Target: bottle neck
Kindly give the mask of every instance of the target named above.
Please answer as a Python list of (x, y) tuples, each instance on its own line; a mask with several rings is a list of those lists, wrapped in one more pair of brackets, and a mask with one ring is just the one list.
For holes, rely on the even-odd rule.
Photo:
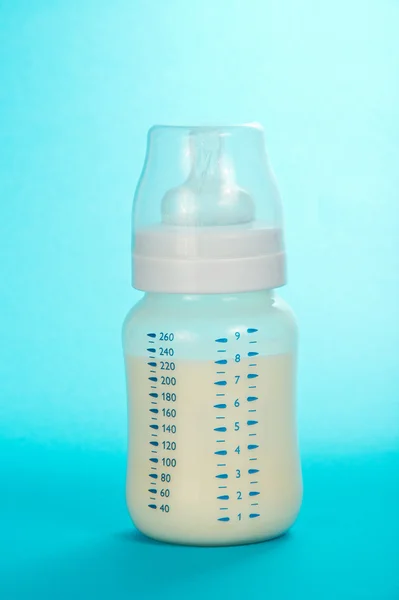
[(175, 308), (180, 305), (196, 307), (200, 308), (209, 306), (232, 307), (236, 305), (241, 308), (250, 307), (254, 308), (258, 305), (264, 309), (274, 304), (275, 290), (261, 290), (257, 291), (235, 293), (217, 294), (173, 294), (150, 292), (145, 293), (144, 298), (145, 302), (153, 307), (160, 306), (164, 307), (169, 305)]

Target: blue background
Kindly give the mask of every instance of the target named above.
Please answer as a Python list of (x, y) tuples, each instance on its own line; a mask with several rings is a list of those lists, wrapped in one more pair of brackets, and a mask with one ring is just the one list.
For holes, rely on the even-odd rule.
[[(338, 0), (334, 3), (308, 0), (0, 0), (0, 212), (1, 234), (0, 461), (0, 596), (3, 600), (25, 598), (216, 598), (229, 594), (233, 598), (399, 599), (399, 568), (399, 240), (399, 3), (395, 0)], [(266, 129), (267, 145), (284, 200), (290, 283), (282, 292), (297, 313), (300, 324), (299, 421), (305, 488), (303, 511), (289, 535), (267, 544), (223, 549), (187, 548), (157, 544), (139, 536), (131, 527), (124, 502), (126, 412), (120, 329), (126, 311), (140, 295), (130, 289), (130, 213), (132, 196), (144, 158), (146, 130), (154, 123), (260, 122)]]

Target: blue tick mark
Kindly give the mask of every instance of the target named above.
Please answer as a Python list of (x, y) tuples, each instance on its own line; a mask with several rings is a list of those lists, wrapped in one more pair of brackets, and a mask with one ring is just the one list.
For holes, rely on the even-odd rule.
[(150, 458), (149, 460), (154, 463), (158, 463), (158, 458)]
[(258, 332), (258, 329), (252, 328), (248, 328), (247, 331), (248, 334), (252, 334), (253, 333)]
[(150, 428), (158, 430), (159, 428), (159, 426), (155, 424), (151, 424), (150, 427)]
[(253, 450), (259, 447), (259, 446), (254, 444), (250, 444), (247, 446), (248, 450)]
[(160, 411), (159, 410), (154, 408), (148, 410), (151, 411), (149, 412), (156, 414)]
[(158, 393), (153, 392), (149, 394), (150, 396), (151, 397), (156, 398), (158, 397)]
[(229, 500), (229, 496), (227, 495), (223, 495), (218, 497), (217, 498), (217, 499), (222, 500)]
[(249, 352), (248, 353), (248, 357), (251, 357), (256, 356), (260, 353), (252, 351), (251, 351)]
[(149, 365), (147, 366), (156, 367), (157, 365), (157, 363), (155, 362), (151, 362), (147, 363)]
[(227, 384), (228, 383), (224, 380), (220, 380), (222, 381), (218, 381), (213, 384), (221, 386), (226, 386)]
[(226, 522), (230, 521), (230, 518), (228, 517), (220, 517), (222, 518), (218, 518), (218, 521)]
[(222, 432), (226, 432), (227, 430), (227, 428), (225, 427), (218, 427), (213, 429), (215, 430), (213, 431)]
[(158, 475), (156, 474), (149, 474), (149, 478), (150, 477), (153, 479), (157, 479), (158, 477)]
[(157, 493), (157, 489), (154, 488), (152, 489), (147, 490), (150, 492), (148, 493), (155, 494)]
[(157, 352), (156, 351), (156, 349), (154, 348), (148, 348), (147, 351), (153, 353)]
[(219, 360), (215, 361), (215, 364), (223, 365), (227, 364), (228, 361), (225, 359), (221, 359), (223, 360)]
[(258, 397), (253, 396), (249, 396), (248, 398), (247, 396), (247, 401), (250, 402), (252, 402), (258, 400)]
[(258, 424), (258, 421), (252, 420), (248, 420), (247, 423), (248, 426), (252, 426)]
[(249, 496), (251, 497), (256, 496), (260, 494), (260, 492), (255, 491), (251, 491), (250, 493), (249, 491)]
[(228, 475), (226, 474), (220, 474), (215, 476), (217, 477), (215, 478), (223, 479), (227, 479), (228, 477)]
[(250, 373), (247, 376), (248, 379), (253, 379), (258, 377), (258, 374)]
[(250, 474), (254, 474), (259, 472), (259, 470), (257, 469), (249, 469), (248, 472)]
[(220, 451), (215, 451), (214, 454), (217, 455), (227, 455), (227, 451), (226, 450), (222, 450)]
[(224, 409), (228, 406), (225, 404), (218, 404), (213, 406), (215, 407), (214, 408), (220, 409)]
[(148, 507), (152, 509), (156, 509), (158, 507), (154, 504), (149, 504)]
[(227, 338), (219, 338), (215, 340), (215, 342), (220, 343), (227, 343), (228, 339), (227, 341)]
[(148, 333), (147, 336), (151, 338), (155, 338), (156, 336), (156, 334), (154, 333)]
[(156, 441), (150, 441), (150, 444), (154, 446), (159, 446), (159, 443)]
[(260, 514), (256, 513), (251, 513), (249, 516), (250, 519), (255, 518), (260, 516)]

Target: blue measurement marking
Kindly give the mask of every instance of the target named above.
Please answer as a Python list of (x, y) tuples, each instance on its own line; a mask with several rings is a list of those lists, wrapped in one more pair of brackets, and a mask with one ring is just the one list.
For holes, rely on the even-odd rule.
[(226, 522), (230, 521), (230, 518), (228, 517), (221, 517), (223, 518), (218, 518), (218, 521)]
[(251, 481), (250, 484), (257, 484), (260, 482), (256, 481)]
[(219, 381), (213, 383), (216, 385), (223, 386), (226, 386), (227, 385), (227, 381), (223, 380)]
[(258, 329), (252, 328), (248, 328), (247, 331), (248, 334), (252, 334), (253, 333), (258, 332)]
[(223, 359), (215, 361), (215, 364), (227, 364), (228, 361), (226, 359)]
[(225, 374), (225, 371), (218, 371), (220, 372), (216, 372), (216, 374)]
[(224, 440), (220, 439), (222, 440), (216, 440), (217, 443), (223, 443), (226, 441)]
[(256, 412), (256, 409), (252, 409), (247, 411), (250, 413)]
[(225, 419), (225, 417), (223, 416), (216, 416), (216, 419)]
[(248, 472), (250, 474), (254, 474), (259, 472), (259, 469), (249, 469)]
[(218, 489), (227, 489), (227, 486), (218, 486)]
[(251, 357), (256, 356), (260, 353), (254, 351), (250, 351), (249, 353), (248, 351), (248, 357)]
[(151, 417), (151, 420), (157, 420), (157, 417)]
[(220, 393), (216, 394), (217, 397), (221, 397), (225, 396), (225, 393)]
[(159, 443), (156, 441), (150, 441), (150, 444), (154, 446), (159, 446)]
[(229, 496), (227, 495), (223, 495), (216, 498), (219, 500), (229, 500)]
[(220, 349), (216, 351), (219, 353), (223, 353), (227, 351), (224, 349)]
[(249, 342), (251, 344), (255, 344), (258, 342), (254, 340)]
[(220, 451), (215, 451), (214, 454), (217, 455), (227, 455), (227, 451), (226, 450), (222, 450)]
[(159, 426), (155, 424), (151, 424), (150, 427), (150, 428), (155, 429), (159, 429)]
[(226, 338), (219, 338), (215, 340), (215, 342), (220, 343), (227, 343), (228, 339)]
[(253, 364), (249, 364), (249, 367), (255, 367), (258, 365), (255, 363), (251, 363)]
[(148, 410), (150, 411), (150, 412), (155, 414), (159, 413), (159, 410), (155, 408), (152, 408)]
[(249, 496), (251, 497), (256, 496), (260, 494), (260, 492), (256, 491), (251, 491), (250, 493), (249, 491)]
[(226, 465), (226, 463), (221, 463), (216, 465), (219, 467), (225, 467)]
[(249, 436), (250, 437), (258, 435), (255, 433), (250, 433)]
[(148, 333), (147, 336), (151, 338), (155, 338), (156, 337), (156, 333)]
[(150, 370), (150, 373), (156, 373), (156, 370)]
[(251, 506), (257, 506), (260, 504), (256, 502), (257, 503), (251, 503)]
[(156, 509), (158, 507), (154, 504), (149, 504), (148, 507), (152, 509)]
[(216, 427), (218, 428), (214, 428), (214, 431), (222, 432), (226, 432), (227, 431), (227, 427)]
[(247, 446), (248, 450), (253, 450), (259, 447), (259, 446), (254, 444), (250, 444)]
[(258, 397), (254, 396), (248, 396), (247, 399), (248, 402), (252, 402), (258, 400)]
[(152, 392), (149, 394), (151, 396), (149, 397), (158, 398), (158, 393)]
[(150, 477), (153, 479), (157, 479), (158, 477), (158, 475), (156, 474), (149, 474), (149, 478)]
[(248, 420), (247, 423), (248, 426), (252, 426), (258, 424), (258, 421), (252, 420)]
[(213, 406), (215, 407), (214, 408), (220, 409), (224, 409), (228, 406), (225, 404), (218, 404)]
[(148, 348), (147, 351), (153, 353), (157, 352), (156, 351), (156, 349), (154, 348)]
[(225, 511), (228, 510), (228, 507), (219, 507), (220, 512), (221, 511)]
[(155, 494), (157, 493), (157, 489), (153, 488), (148, 490), (150, 492), (148, 493)]
[(151, 434), (152, 437), (158, 437), (157, 434)]
[(157, 363), (155, 362), (150, 362), (149, 361), (148, 366), (152, 367), (156, 367), (157, 365)]
[(250, 519), (255, 518), (260, 516), (260, 514), (255, 513), (251, 513), (249, 516)]
[(247, 373), (247, 378), (249, 379), (253, 379), (258, 377), (258, 374), (253, 373), (249, 373), (248, 375)]
[(254, 457), (253, 458), (249, 458), (250, 461), (255, 461), (258, 459)]
[(148, 378), (150, 381), (156, 382), (158, 381), (157, 377), (152, 376)]
[(157, 458), (149, 458), (150, 461), (154, 463), (158, 463), (159, 459)]
[(249, 386), (249, 389), (256, 389), (256, 385), (252, 385), (254, 386)]
[(218, 474), (220, 475), (216, 475), (216, 478), (222, 479), (226, 479), (228, 478), (228, 474)]

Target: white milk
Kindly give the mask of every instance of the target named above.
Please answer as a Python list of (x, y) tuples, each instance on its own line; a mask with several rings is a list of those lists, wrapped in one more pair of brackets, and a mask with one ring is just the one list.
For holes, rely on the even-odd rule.
[(168, 360), (126, 356), (129, 404), (129, 447), (127, 493), (129, 510), (137, 528), (152, 538), (179, 543), (212, 545), (252, 542), (274, 537), (288, 529), (295, 519), (301, 503), (302, 485), (297, 444), (294, 398), (294, 362), (290, 353), (242, 359), (238, 364), (231, 360), (225, 365), (212, 361), (173, 360), (174, 370), (166, 370)]

